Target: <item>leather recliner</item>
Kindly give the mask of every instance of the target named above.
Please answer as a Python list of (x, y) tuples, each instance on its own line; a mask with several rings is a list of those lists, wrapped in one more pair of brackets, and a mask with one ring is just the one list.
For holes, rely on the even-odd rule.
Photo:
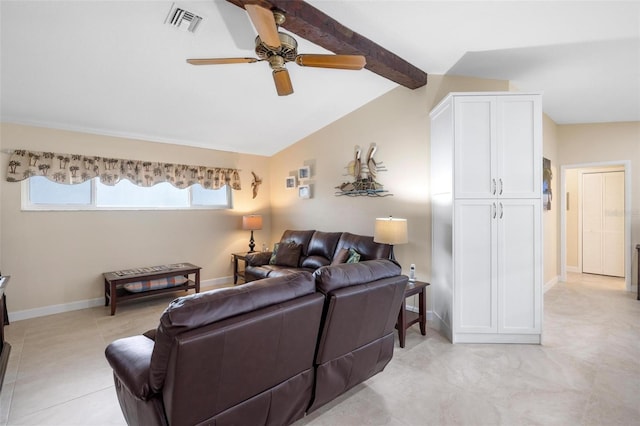
[(161, 316), (160, 324), (154, 333), (115, 340), (106, 348), (106, 357), (113, 369), (116, 391), (125, 419), (129, 425), (197, 425), (201, 424), (276, 425), (289, 424), (302, 417), (311, 400), (314, 380), (313, 361), (324, 301), (322, 294), (316, 292), (313, 277), (308, 273), (296, 273), (240, 286), (186, 296), (174, 300)]
[(326, 296), (324, 311), (323, 326), (315, 359), (316, 381), (314, 387), (314, 399), (307, 412), (311, 412), (381, 371), (392, 360), (395, 338), (395, 326), (408, 278), (401, 274), (400, 267), (394, 262), (387, 260), (372, 260), (354, 264), (344, 264), (320, 268), (314, 274), (316, 281), (316, 288)]

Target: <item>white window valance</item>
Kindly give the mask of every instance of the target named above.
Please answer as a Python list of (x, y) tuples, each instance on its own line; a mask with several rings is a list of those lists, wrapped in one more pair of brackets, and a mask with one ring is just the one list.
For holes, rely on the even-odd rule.
[(223, 168), (121, 159), (104, 157), (21, 150), (17, 150), (12, 153), (9, 161), (6, 180), (10, 182), (18, 182), (33, 176), (43, 176), (55, 182), (63, 184), (77, 184), (98, 177), (103, 184), (114, 185), (124, 178), (139, 186), (149, 187), (161, 182), (168, 182), (178, 188), (185, 188), (198, 183), (205, 189), (218, 189), (227, 184), (234, 190), (241, 190), (239, 170), (230, 168)]

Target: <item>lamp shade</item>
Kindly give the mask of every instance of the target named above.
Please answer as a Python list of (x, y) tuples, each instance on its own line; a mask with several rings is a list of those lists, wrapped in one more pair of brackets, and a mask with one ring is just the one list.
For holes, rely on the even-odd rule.
[(378, 243), (391, 244), (389, 245), (403, 244), (408, 243), (407, 219), (387, 217), (389, 218), (377, 218), (375, 223), (374, 236), (374, 241)]
[(244, 215), (243, 217), (242, 224), (242, 228), (245, 230), (258, 230), (262, 229), (262, 216), (260, 215)]

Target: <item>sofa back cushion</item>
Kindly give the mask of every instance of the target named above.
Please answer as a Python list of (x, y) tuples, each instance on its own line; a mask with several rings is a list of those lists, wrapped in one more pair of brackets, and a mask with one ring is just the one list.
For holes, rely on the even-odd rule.
[(378, 259), (389, 259), (390, 246), (386, 244), (375, 243), (372, 236), (363, 236), (344, 232), (341, 236), (334, 251), (334, 256), (337, 256), (339, 251), (342, 249), (353, 249), (360, 254), (360, 261), (364, 261)]
[(308, 256), (308, 249), (309, 243), (315, 231), (313, 230), (285, 230), (281, 238), (280, 242), (285, 243), (293, 243), (298, 244), (302, 246), (301, 252), (301, 256), (304, 257)]
[(150, 370), (150, 381), (151, 389), (156, 392), (163, 388), (172, 352), (176, 350), (176, 341), (178, 335), (230, 318), (315, 293), (315, 283), (313, 277), (307, 272), (300, 272), (284, 276), (256, 281), (241, 286), (225, 288), (186, 296), (172, 301), (162, 315), (156, 333), (155, 344), (151, 359)]
[(317, 269), (323, 266), (331, 264), (337, 244), (342, 234), (341, 232), (329, 232), (315, 231), (310, 240), (309, 243), (306, 257), (302, 259), (301, 266), (305, 268)]

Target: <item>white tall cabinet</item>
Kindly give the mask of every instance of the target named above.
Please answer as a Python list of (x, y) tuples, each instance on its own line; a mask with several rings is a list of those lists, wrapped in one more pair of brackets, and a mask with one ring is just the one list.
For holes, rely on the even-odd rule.
[(475, 93), (451, 93), (431, 111), (432, 261), (431, 293), (433, 300), (433, 311), (442, 329), (453, 343), (540, 343), (542, 323), (542, 226), (541, 222), (542, 120), (541, 96), (537, 94), (479, 92)]

